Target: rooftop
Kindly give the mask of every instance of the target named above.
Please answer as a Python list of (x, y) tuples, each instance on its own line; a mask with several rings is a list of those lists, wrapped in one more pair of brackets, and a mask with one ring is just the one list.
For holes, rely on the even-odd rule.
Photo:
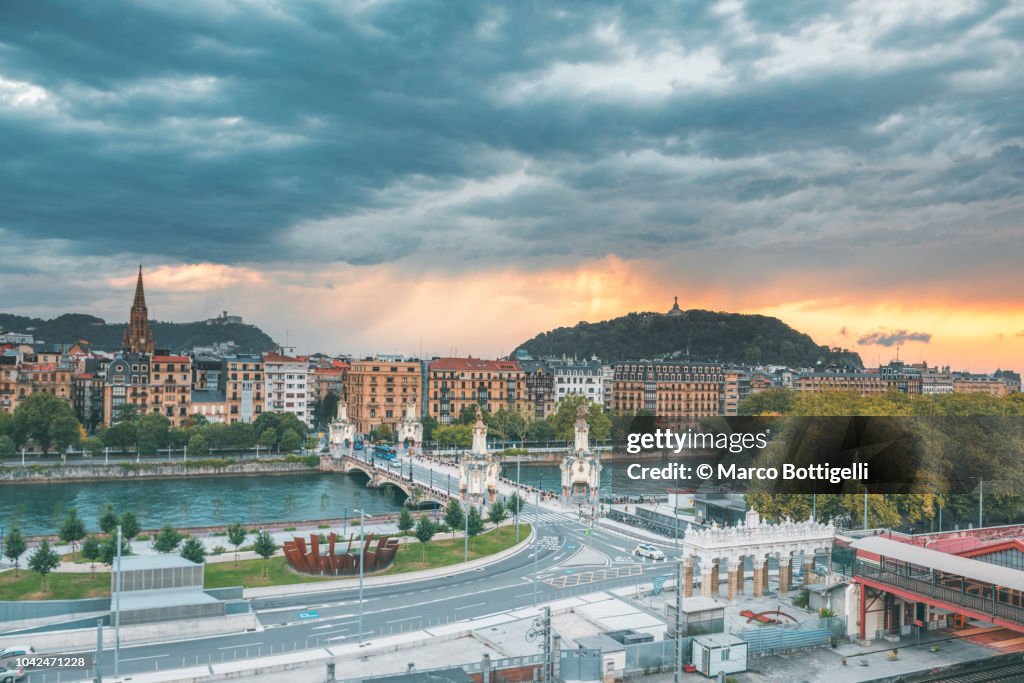
[(860, 555), (860, 551), (963, 577), (1006, 588), (1024, 591), (1024, 572), (1006, 567), (999, 566), (985, 562), (912, 545), (880, 536), (872, 536), (856, 540), (851, 544)]
[(477, 371), (503, 372), (514, 371), (521, 371), (522, 369), (518, 361), (510, 360), (488, 360), (469, 357), (465, 358), (453, 358), (449, 357), (434, 360), (429, 363), (429, 370)]

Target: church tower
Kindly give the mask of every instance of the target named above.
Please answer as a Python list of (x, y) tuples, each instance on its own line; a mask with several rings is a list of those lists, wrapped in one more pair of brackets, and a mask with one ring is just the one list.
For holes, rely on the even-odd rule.
[(148, 323), (148, 311), (145, 300), (142, 271), (142, 266), (140, 265), (135, 293), (130, 315), (130, 321), (124, 332), (122, 340), (122, 349), (132, 353), (147, 353), (152, 354), (154, 350), (154, 342)]

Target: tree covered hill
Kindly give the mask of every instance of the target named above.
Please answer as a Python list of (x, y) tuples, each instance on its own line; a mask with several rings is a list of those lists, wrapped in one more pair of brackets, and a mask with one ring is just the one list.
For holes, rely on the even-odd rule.
[(863, 367), (859, 354), (849, 351), (835, 351), (815, 343), (811, 337), (792, 328), (774, 317), (708, 311), (693, 309), (675, 317), (656, 313), (632, 313), (615, 319), (594, 323), (582, 322), (572, 327), (565, 327), (542, 333), (518, 346), (518, 350), (525, 350), (534, 357), (572, 355), (588, 357), (594, 355), (605, 361), (613, 361), (630, 359), (681, 358), (689, 357), (696, 360), (749, 364), (784, 364), (796, 367), (835, 364)]
[[(85, 339), (98, 348), (120, 348), (125, 323), (107, 323), (101, 318), (83, 314), (65, 314), (49, 320), (0, 313), (0, 331), (31, 333), (36, 339), (49, 343), (70, 343)], [(277, 345), (269, 336), (256, 326), (244, 324), (208, 324), (202, 321), (181, 323), (150, 321), (157, 348), (176, 352), (198, 346), (206, 346), (231, 341), (235, 343), (239, 352), (257, 352), (274, 350)]]

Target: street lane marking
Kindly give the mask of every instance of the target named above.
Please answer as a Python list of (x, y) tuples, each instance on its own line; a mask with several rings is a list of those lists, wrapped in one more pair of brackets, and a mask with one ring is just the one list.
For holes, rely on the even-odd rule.
[(487, 603), (485, 602), (480, 602), (482, 603), (478, 603), (470, 605), (458, 607), (454, 607), (454, 611), (458, 611), (458, 610), (471, 608), (486, 605)]
[[(260, 646), (265, 643), (260, 642), (255, 643), (246, 643), (239, 645), (234, 645), (221, 647), (217, 648), (218, 650), (237, 649), (247, 648)], [(166, 656), (165, 654), (161, 656)]]
[(119, 661), (123, 662), (134, 661), (139, 661), (148, 659), (152, 659), (166, 657), (170, 656), (167, 654), (161, 654), (159, 655), (148, 656), (133, 658), (123, 658)]

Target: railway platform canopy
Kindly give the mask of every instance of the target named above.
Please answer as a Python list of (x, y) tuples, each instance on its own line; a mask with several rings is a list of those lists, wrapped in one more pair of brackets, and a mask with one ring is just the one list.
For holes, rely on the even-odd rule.
[(851, 544), (857, 553), (854, 569), (854, 580), (863, 585), (898, 596), (905, 601), (922, 603), (1000, 625), (1024, 633), (1024, 571), (976, 559), (946, 553), (878, 536), (857, 539)]

